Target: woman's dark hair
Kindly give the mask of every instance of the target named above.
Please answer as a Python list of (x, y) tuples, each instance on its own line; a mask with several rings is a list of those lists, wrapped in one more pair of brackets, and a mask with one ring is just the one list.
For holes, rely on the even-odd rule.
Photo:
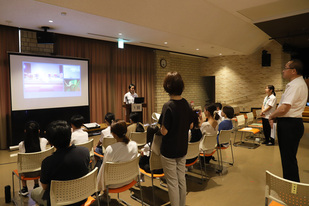
[(234, 116), (234, 111), (233, 107), (229, 106), (224, 106), (223, 109), (223, 111), (229, 119), (232, 119)]
[(214, 112), (217, 111), (217, 108), (215, 104), (206, 104), (204, 108), (205, 108), (205, 110), (209, 112), (212, 117), (216, 120), (217, 120), (221, 117), (216, 113)]
[(35, 121), (30, 121), (25, 124), (25, 135), (24, 144), (26, 153), (36, 152), (41, 151), (40, 145), (39, 132), (39, 124)]
[(135, 112), (131, 112), (130, 115), (130, 119), (131, 119), (133, 123), (137, 123), (139, 119), (139, 113)]
[(127, 126), (125, 121), (123, 120), (119, 120), (117, 121), (111, 125), (111, 132), (115, 134), (121, 139), (122, 139), (125, 144), (128, 144), (130, 140), (129, 139), (126, 135), (127, 131)]
[(105, 116), (105, 120), (111, 125), (114, 120), (115, 122), (115, 115), (114, 114), (109, 112), (109, 114), (108, 112)]
[(194, 112), (193, 117), (193, 128), (199, 128), (199, 114), (200, 110), (193, 110), (193, 114)]
[(71, 125), (72, 124), (77, 128), (81, 128), (82, 124), (83, 126), (84, 121), (84, 117), (81, 115), (75, 115), (73, 116), (72, 116), (70, 120), (71, 121)]
[(159, 127), (156, 125), (149, 125), (147, 129), (147, 143), (150, 143), (148, 142), (152, 143), (154, 137), (154, 133), (155, 134), (159, 131)]
[(272, 90), (272, 95), (273, 93), (275, 97), (276, 96), (275, 89), (276, 88), (272, 85), (268, 85), (267, 88), (270, 90)]
[(131, 83), (129, 86), (129, 88), (130, 90), (132, 86), (133, 88), (133, 85), (136, 90), (136, 86), (135, 85)]
[(222, 108), (222, 104), (218, 102), (214, 104), (216, 105), (215, 106), (221, 110)]
[(46, 136), (50, 144), (54, 146), (58, 149), (66, 148), (69, 147), (71, 139), (71, 129), (67, 122), (63, 120), (58, 120), (50, 123), (46, 131)]
[(184, 89), (184, 84), (183, 80), (181, 76), (178, 72), (174, 71), (175, 72), (168, 72), (164, 80), (163, 85), (164, 88), (166, 92), (170, 95), (181, 95)]

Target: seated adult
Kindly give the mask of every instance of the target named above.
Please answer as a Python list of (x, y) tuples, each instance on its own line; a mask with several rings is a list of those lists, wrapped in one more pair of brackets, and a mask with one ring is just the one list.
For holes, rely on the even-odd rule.
[(130, 113), (130, 123), (132, 124), (127, 127), (127, 131), (126, 136), (129, 137), (132, 132), (144, 132), (145, 130), (143, 125), (139, 122), (138, 123), (139, 117), (139, 113), (134, 112)]
[[(151, 173), (150, 169), (149, 158), (150, 160), (151, 146), (153, 141), (154, 135), (160, 133), (159, 131), (159, 127), (156, 125), (150, 125), (147, 129), (147, 143), (142, 149), (141, 156), (139, 161), (139, 165), (141, 169), (142, 169), (148, 173)], [(155, 174), (159, 174), (163, 173), (163, 169), (158, 169), (160, 170), (154, 170), (153, 173)], [(143, 176), (142, 174), (142, 178), (143, 180)]]
[[(70, 144), (71, 136), (71, 131), (70, 127), (66, 121), (59, 120), (53, 122), (49, 124), (46, 134), (49, 143), (57, 149), (51, 156), (47, 157), (42, 161), (41, 170), (41, 176), (40, 181), (42, 186), (34, 189), (31, 194), (31, 198), (40, 205), (50, 205), (50, 186), (52, 180), (70, 180), (80, 178), (88, 173), (88, 167), (90, 159), (88, 149), (84, 147), (78, 147)], [(79, 205), (83, 204), (86, 200), (86, 199), (78, 203), (71, 205)]]
[(114, 114), (109, 112), (105, 116), (105, 121), (108, 126), (107, 128), (101, 131), (101, 135), (100, 139), (97, 144), (95, 151), (96, 152), (99, 154), (103, 154), (102, 144), (103, 140), (103, 138), (113, 138), (111, 131), (111, 126), (112, 122), (116, 121), (115, 120), (115, 116)]
[(73, 116), (72, 116), (70, 121), (71, 121), (72, 132), (71, 139), (71, 144), (77, 144), (86, 143), (88, 140), (88, 133), (82, 130), (81, 126), (83, 125), (84, 121), (84, 117), (80, 115), (75, 115)]
[[(189, 138), (188, 138), (191, 143), (200, 141), (202, 137), (202, 133), (200, 129), (199, 122), (199, 111), (197, 110), (196, 110), (192, 112), (194, 112), (193, 124), (193, 128), (189, 130)], [(193, 162), (198, 158), (196, 156), (195, 158), (189, 159), (186, 160), (186, 164), (189, 164)]]
[[(224, 106), (222, 111), (221, 114), (224, 119), (222, 122), (221, 121), (218, 127), (218, 132), (220, 133), (221, 130), (229, 130), (233, 129), (233, 127), (232, 120), (231, 120), (234, 116), (234, 111), (233, 107), (229, 106)], [(229, 144), (225, 145), (220, 145), (223, 146), (227, 147)]]
[[(131, 160), (137, 156), (138, 154), (138, 148), (136, 142), (132, 141), (126, 136), (127, 128), (125, 121), (121, 120), (120, 120), (111, 125), (111, 131), (113, 136), (116, 140), (117, 142), (107, 147), (104, 156), (103, 164), (98, 174), (98, 180), (97, 178), (98, 187), (99, 191), (103, 190), (104, 193), (105, 188), (106, 189), (104, 185), (104, 167), (107, 161), (108, 162), (125, 162)], [(132, 181), (128, 181), (121, 184), (113, 185), (108, 186), (111, 188), (115, 188), (123, 186), (130, 183)]]
[[(208, 136), (213, 136), (218, 134), (218, 124), (217, 120), (219, 119), (219, 115), (214, 112), (218, 110), (214, 104), (209, 104), (211, 105), (205, 105), (204, 110), (205, 116), (206, 116), (208, 120), (207, 122), (203, 122), (200, 129), (205, 139)], [(206, 163), (209, 163), (210, 159), (214, 159), (212, 156), (210, 157), (205, 157)], [(207, 151), (206, 150), (206, 154), (209, 154), (213, 151), (211, 150)], [(200, 147), (201, 149), (201, 145), (203, 142), (202, 140), (201, 142)]]
[[(22, 153), (29, 153), (42, 151), (46, 150), (46, 146), (48, 143), (47, 139), (38, 137), (40, 133), (39, 124), (34, 121), (30, 121), (26, 123), (24, 132), (25, 134), (24, 140), (19, 143), (19, 152)], [(19, 191), (19, 194), (26, 196), (29, 194), (26, 180), (22, 180), (22, 184), (23, 188)], [(25, 173), (24, 176), (27, 177), (31, 177), (40, 176), (40, 172), (34, 172), (32, 173)], [(39, 183), (37, 178), (35, 181), (34, 179), (34, 188), (35, 188), (39, 187)]]

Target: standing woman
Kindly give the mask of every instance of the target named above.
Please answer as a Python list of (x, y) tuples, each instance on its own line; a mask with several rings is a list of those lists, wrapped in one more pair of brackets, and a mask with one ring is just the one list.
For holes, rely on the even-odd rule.
[(168, 187), (170, 202), (172, 206), (185, 206), (186, 198), (186, 190), (185, 167), (186, 157), (188, 145), (188, 132), (193, 126), (193, 113), (191, 108), (186, 99), (182, 98), (181, 95), (184, 89), (184, 83), (181, 76), (178, 72), (168, 72), (163, 83), (164, 90), (170, 95), (170, 100), (163, 106), (160, 118), (158, 123), (162, 126), (160, 130), (163, 136), (160, 150), (161, 154), (161, 160)]
[(265, 89), (266, 97), (264, 98), (264, 102), (263, 102), (261, 114), (262, 118), (263, 129), (265, 138), (265, 141), (262, 143), (265, 144), (268, 146), (274, 145), (274, 136), (272, 139), (271, 134), (271, 128), (269, 122), (269, 117), (272, 112), (276, 110), (277, 99), (276, 98), (275, 89), (273, 85), (267, 85)]

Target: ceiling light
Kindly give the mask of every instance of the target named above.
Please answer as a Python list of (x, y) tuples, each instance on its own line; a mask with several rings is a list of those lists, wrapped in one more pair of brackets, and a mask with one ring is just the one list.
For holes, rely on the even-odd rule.
[(168, 42), (164, 42), (165, 45), (169, 43)]
[(118, 33), (119, 36), (123, 35), (121, 34), (123, 33)]
[(195, 49), (198, 51), (199, 49), (200, 48)]
[(219, 53), (220, 57), (222, 54), (223, 53)]
[(53, 23), (53, 20), (49, 20), (50, 23)]

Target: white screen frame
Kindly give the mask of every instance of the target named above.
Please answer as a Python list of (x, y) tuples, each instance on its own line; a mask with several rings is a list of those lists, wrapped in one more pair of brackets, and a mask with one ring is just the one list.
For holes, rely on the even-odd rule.
[[(28, 54), (16, 53), (9, 53), (10, 67), (10, 73), (11, 95), (11, 107), (12, 111), (55, 108), (71, 107), (84, 106), (89, 106), (89, 90), (88, 71), (89, 61), (86, 59), (68, 58), (64, 57), (42, 56)], [(53, 64), (76, 65), (80, 65), (81, 77), (81, 96), (54, 97), (42, 98), (30, 98), (26, 99), (24, 98), (23, 75), (23, 61), (30, 62), (40, 62)]]

